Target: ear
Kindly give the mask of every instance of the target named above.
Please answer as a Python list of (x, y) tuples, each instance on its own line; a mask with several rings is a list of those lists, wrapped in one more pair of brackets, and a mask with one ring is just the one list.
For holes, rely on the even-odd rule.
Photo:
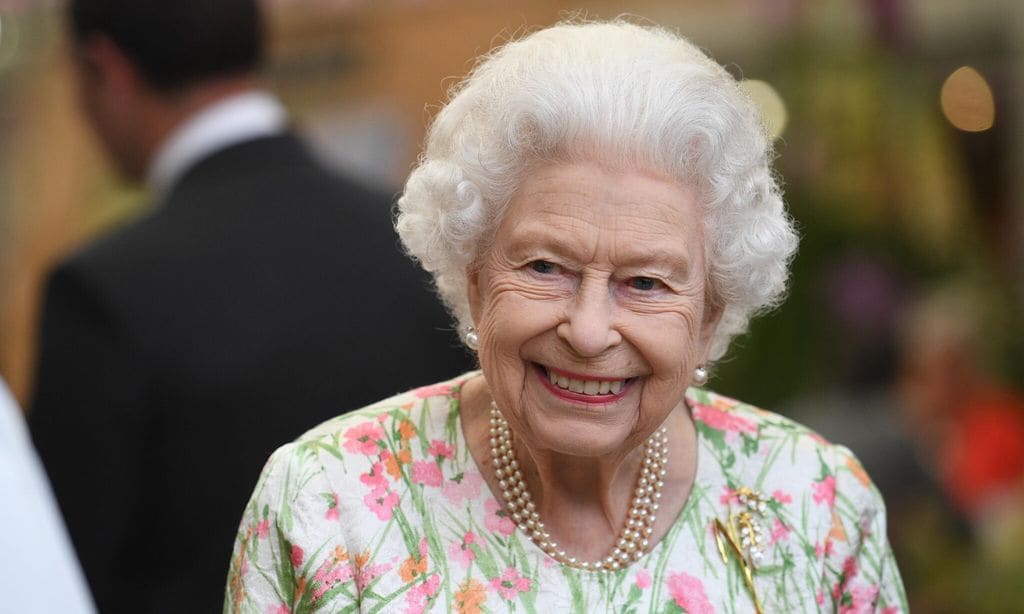
[(77, 44), (78, 63), (87, 80), (121, 100), (139, 91), (145, 84), (141, 71), (126, 53), (108, 36), (96, 34)]

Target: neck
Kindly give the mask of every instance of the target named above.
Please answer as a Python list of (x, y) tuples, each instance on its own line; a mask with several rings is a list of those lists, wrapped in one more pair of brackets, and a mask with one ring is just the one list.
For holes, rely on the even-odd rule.
[(146, 162), (144, 168), (148, 168), (159, 150), (171, 135), (198, 112), (229, 97), (257, 88), (260, 84), (256, 78), (250, 75), (237, 75), (218, 78), (197, 83), (171, 93), (155, 95), (142, 132), (144, 136), (144, 147), (143, 156)]
[[(512, 433), (513, 446), (527, 489), (532, 497), (545, 528), (567, 553), (582, 560), (596, 561), (604, 558), (617, 540), (626, 522), (645, 457), (645, 439), (621, 455), (597, 458), (573, 456), (529, 448)], [(696, 469), (696, 432), (688, 413), (682, 405), (671, 413), (664, 424), (668, 431), (668, 475), (664, 477), (663, 497), (650, 543), (657, 543), (674, 523), (689, 495)], [(500, 502), (504, 500), (493, 462), (490, 443), (490, 396), (482, 377), (467, 384), (463, 390), (461, 418), (468, 446), (495, 498)]]

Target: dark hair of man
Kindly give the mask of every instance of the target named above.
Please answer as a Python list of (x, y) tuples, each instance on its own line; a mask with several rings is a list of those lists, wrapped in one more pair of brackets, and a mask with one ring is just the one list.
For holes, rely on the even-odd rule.
[(257, 0), (70, 0), (68, 10), (71, 33), (76, 43), (81, 43), (98, 34), (107, 36), (134, 62), (148, 82), (157, 89), (170, 92), (210, 78), (250, 72), (258, 67), (263, 55), (263, 26)]

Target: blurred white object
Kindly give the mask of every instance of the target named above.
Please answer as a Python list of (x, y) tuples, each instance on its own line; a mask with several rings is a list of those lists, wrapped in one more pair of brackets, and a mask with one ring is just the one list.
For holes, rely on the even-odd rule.
[(2, 379), (0, 379), (0, 550), (4, 555), (0, 560), (0, 592), (3, 611), (30, 614), (57, 613), (94, 613), (95, 609), (42, 466), (32, 446), (22, 414)]

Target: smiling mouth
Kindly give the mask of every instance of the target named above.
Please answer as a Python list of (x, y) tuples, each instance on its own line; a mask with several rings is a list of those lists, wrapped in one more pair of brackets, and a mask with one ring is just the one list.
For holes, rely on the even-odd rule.
[(553, 386), (559, 389), (582, 395), (599, 397), (604, 396), (616, 396), (630, 383), (637, 378), (611, 379), (605, 380), (588, 378), (584, 379), (578, 378), (535, 363), (537, 368), (549, 382)]

